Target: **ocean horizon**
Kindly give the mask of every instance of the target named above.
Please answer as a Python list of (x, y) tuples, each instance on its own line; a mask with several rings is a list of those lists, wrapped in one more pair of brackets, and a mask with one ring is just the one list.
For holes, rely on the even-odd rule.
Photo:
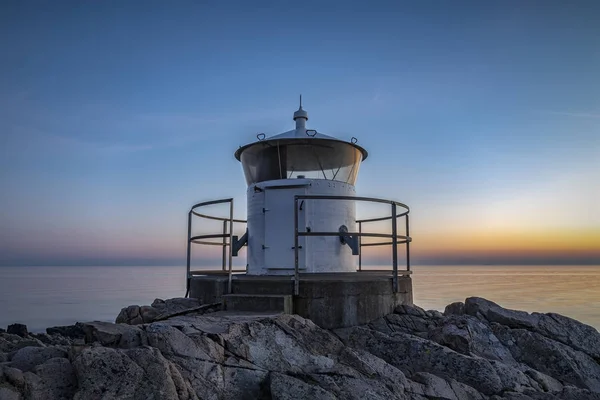
[[(78, 322), (97, 320), (113, 322), (121, 309), (133, 304), (150, 304), (157, 298), (183, 297), (185, 293), (185, 268), (178, 266), (27, 266), (11, 267), (0, 267), (0, 327), (4, 328), (11, 323), (24, 323), (33, 332), (40, 332), (51, 326), (68, 325)], [(483, 297), (499, 304), (504, 307), (532, 312), (551, 312), (561, 314), (578, 320), (600, 330), (600, 265), (595, 265), (418, 265), (412, 267), (414, 303), (422, 308), (443, 311), (446, 305), (472, 296)]]

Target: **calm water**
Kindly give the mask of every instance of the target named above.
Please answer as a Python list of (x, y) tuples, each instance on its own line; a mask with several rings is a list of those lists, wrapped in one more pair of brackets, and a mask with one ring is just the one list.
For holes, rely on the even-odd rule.
[[(26, 323), (31, 331), (40, 331), (49, 326), (71, 324), (77, 321), (101, 320), (113, 321), (122, 307), (132, 304), (149, 304), (156, 298), (182, 297), (185, 291), (184, 268), (180, 267), (1, 267), (0, 272), (0, 328), (15, 322)], [(555, 312), (572, 317), (600, 329), (600, 266), (418, 266), (413, 268), (413, 283), (415, 303), (423, 308), (443, 310), (446, 304), (473, 296), (485, 297), (505, 307), (529, 311)]]

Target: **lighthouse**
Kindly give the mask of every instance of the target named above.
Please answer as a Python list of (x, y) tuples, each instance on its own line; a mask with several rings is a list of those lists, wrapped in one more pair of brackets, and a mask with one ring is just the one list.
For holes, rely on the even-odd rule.
[[(248, 187), (247, 194), (248, 262), (247, 275), (290, 275), (294, 273), (296, 247), (294, 237), (296, 221), (298, 229), (308, 232), (356, 232), (355, 202), (351, 200), (332, 201), (309, 199), (300, 199), (296, 214), (294, 210), (294, 197), (305, 195), (343, 196), (350, 199), (356, 195), (355, 186), (361, 162), (367, 158), (368, 152), (356, 143), (356, 139), (346, 142), (307, 128), (308, 114), (301, 106), (293, 115), (295, 129), (269, 137), (260, 134), (257, 141), (239, 148), (234, 155), (241, 162)], [(339, 237), (325, 236), (301, 236), (298, 241), (299, 270), (304, 273), (315, 273), (356, 272), (357, 253)]]
[[(247, 219), (235, 218), (233, 198), (205, 201), (194, 205), (188, 213), (186, 296), (197, 298), (204, 303), (221, 303), (225, 312), (282, 312), (299, 314), (326, 328), (331, 328), (365, 323), (391, 312), (398, 304), (412, 304), (412, 287), (410, 263), (409, 207), (393, 200), (357, 196), (355, 187), (361, 163), (367, 159), (368, 153), (353, 136), (350, 141), (341, 140), (308, 127), (309, 116), (300, 99), (299, 108), (293, 113), (294, 129), (275, 135), (258, 134), (255, 141), (239, 147), (233, 155), (241, 164), (247, 186), (246, 199)], [(196, 244), (222, 247), (222, 269), (191, 270), (191, 247)], [(363, 249), (377, 246), (391, 248), (391, 266), (382, 269), (364, 268), (362, 264)], [(356, 218), (356, 202), (380, 203), (389, 206), (389, 213), (371, 218)], [(193, 235), (193, 222), (197, 218), (222, 221), (222, 232)], [(220, 204), (229, 206), (229, 217), (208, 214), (204, 208)], [(232, 257), (239, 257), (244, 246), (246, 250), (246, 269), (233, 269)], [(386, 221), (390, 223), (386, 231), (375, 231), (368, 228)], [(401, 256), (398, 250), (402, 245), (405, 250)]]

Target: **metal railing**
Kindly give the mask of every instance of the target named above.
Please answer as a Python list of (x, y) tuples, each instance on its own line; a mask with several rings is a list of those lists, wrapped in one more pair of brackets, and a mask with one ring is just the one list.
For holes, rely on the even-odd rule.
[[(187, 255), (186, 270), (186, 292), (185, 297), (188, 296), (190, 289), (190, 282), (194, 273), (191, 269), (190, 265), (191, 261), (191, 243), (197, 244), (218, 246), (222, 246), (222, 271), (197, 271), (205, 274), (216, 273), (227, 273), (228, 277), (228, 292), (231, 293), (232, 287), (232, 274), (235, 272), (245, 272), (243, 271), (233, 271), (232, 266), (232, 261), (233, 253), (232, 249), (233, 237), (233, 223), (247, 223), (247, 220), (233, 219), (233, 214), (234, 202), (233, 198), (223, 199), (203, 202), (193, 205), (188, 213)], [(222, 233), (218, 234), (208, 234), (192, 236), (192, 216), (213, 220), (222, 221), (223, 225)], [(205, 214), (194, 211), (198, 208), (222, 203), (229, 203), (229, 217), (219, 217)], [(205, 239), (215, 239), (220, 237), (222, 241), (216, 242)]]
[[(341, 200), (360, 201), (387, 204), (391, 205), (391, 215), (383, 217), (357, 220), (358, 226), (358, 232), (349, 232), (344, 235), (357, 237), (359, 241), (359, 271), (362, 271), (362, 247), (392, 245), (393, 283), (393, 289), (394, 293), (398, 293), (398, 257), (397, 244), (406, 244), (406, 270), (410, 271), (410, 245), (409, 208), (407, 205), (395, 201), (375, 198), (331, 195), (296, 195), (294, 198), (294, 295), (299, 295), (299, 237), (314, 236), (341, 236), (341, 232), (325, 232), (299, 231), (298, 224), (299, 200)], [(391, 220), (391, 234), (373, 233), (362, 232), (362, 224), (367, 223), (380, 221)], [(392, 239), (391, 241), (362, 244), (361, 237), (371, 237)], [(405, 235), (398, 235), (397, 219), (401, 217), (405, 217)], [(405, 210), (399, 214), (397, 212), (399, 207)]]

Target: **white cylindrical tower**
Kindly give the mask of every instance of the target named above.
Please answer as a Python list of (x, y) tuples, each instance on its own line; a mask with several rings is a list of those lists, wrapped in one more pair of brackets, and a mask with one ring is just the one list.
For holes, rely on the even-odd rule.
[[(360, 164), (368, 155), (367, 151), (355, 143), (347, 142), (319, 133), (315, 130), (306, 129), (307, 112), (300, 107), (294, 114), (296, 129), (269, 138), (259, 135), (258, 141), (239, 148), (234, 155), (242, 164), (247, 183), (248, 275), (294, 275), (294, 195), (327, 195), (354, 196), (356, 181)], [(299, 272), (318, 273), (356, 271), (356, 259), (350, 247), (343, 244), (338, 237), (307, 236), (299, 238)], [(338, 232), (343, 225), (350, 232), (356, 232), (355, 202), (351, 200), (300, 200), (298, 208), (299, 231), (326, 232)]]

